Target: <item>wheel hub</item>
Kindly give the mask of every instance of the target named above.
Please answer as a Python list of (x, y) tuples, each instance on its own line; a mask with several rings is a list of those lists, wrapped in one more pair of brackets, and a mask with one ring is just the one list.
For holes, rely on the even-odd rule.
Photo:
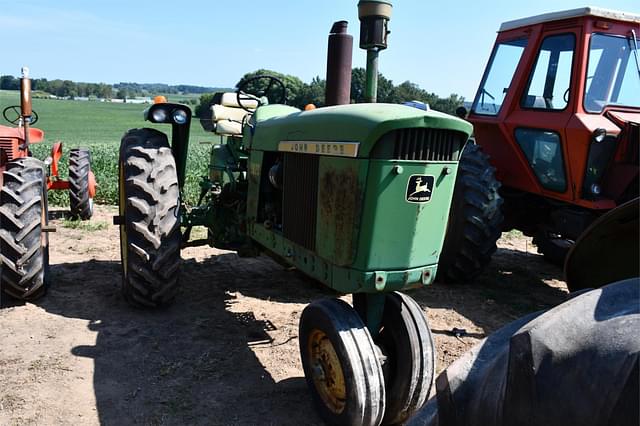
[(319, 330), (314, 330), (311, 334), (308, 341), (308, 350), (310, 361), (312, 378), (316, 389), (325, 404), (334, 414), (339, 414), (345, 409), (347, 392), (344, 376), (339, 358), (330, 340), (326, 334)]

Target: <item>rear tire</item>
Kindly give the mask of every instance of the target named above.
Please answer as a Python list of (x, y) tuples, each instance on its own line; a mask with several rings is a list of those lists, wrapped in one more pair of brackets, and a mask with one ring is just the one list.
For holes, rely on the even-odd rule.
[(449, 283), (458, 283), (469, 282), (483, 271), (497, 248), (496, 242), (500, 237), (503, 218), (501, 207), (503, 201), (498, 192), (500, 185), (495, 176), (495, 168), (490, 165), (488, 155), (484, 154), (479, 146), (469, 141), (465, 147), (460, 161), (445, 239), (438, 267), (438, 280)]
[(90, 151), (86, 148), (77, 148), (71, 150), (69, 154), (69, 187), (70, 205), (71, 217), (83, 220), (90, 219), (93, 213), (93, 199), (90, 192), (90, 184), (92, 176)]
[(375, 346), (367, 329), (354, 309), (342, 300), (336, 299), (323, 299), (312, 303), (305, 308), (300, 319), (299, 340), (301, 357), (307, 383), (318, 411), (327, 423), (337, 425), (374, 426), (381, 424), (385, 409), (385, 391), (383, 373)]
[(179, 190), (175, 162), (165, 134), (153, 129), (132, 129), (123, 136), (120, 151), (119, 207), (120, 215), (124, 219), (120, 226), (121, 254), (123, 273), (123, 293), (126, 300), (133, 305), (144, 307), (158, 307), (168, 304), (174, 299), (179, 286), (180, 248), (181, 240), (179, 210)]
[(640, 326), (640, 278), (634, 278), (613, 283), (599, 289), (582, 293), (547, 311), (530, 314), (506, 325), (493, 333), (449, 366), (436, 380), (437, 404), (430, 402), (412, 424), (448, 426), (468, 425), (472, 426), (487, 425), (620, 425), (637, 426), (640, 421), (638, 406), (639, 394), (639, 368), (640, 338), (637, 332)]
[(3, 185), (0, 191), (0, 257), (2, 261), (0, 272), (0, 284), (5, 293), (19, 300), (34, 300), (45, 294), (48, 286), (49, 253), (48, 234), (42, 231), (42, 226), (48, 224), (48, 212), (44, 164), (39, 160), (27, 157), (15, 160), (7, 164), (6, 170), (3, 174)]

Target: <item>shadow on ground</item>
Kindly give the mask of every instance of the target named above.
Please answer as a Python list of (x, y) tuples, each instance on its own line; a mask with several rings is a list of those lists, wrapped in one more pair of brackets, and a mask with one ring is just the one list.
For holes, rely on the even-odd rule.
[[(544, 260), (543, 256), (512, 249), (499, 248), (493, 257), (492, 261), (484, 272), (469, 284), (448, 284), (436, 283), (428, 289), (416, 291), (410, 293), (424, 309), (439, 308), (454, 310), (485, 330), (484, 334), (468, 334), (472, 337), (481, 338), (507, 323), (532, 312), (552, 307), (566, 300), (568, 293), (563, 281), (563, 271), (558, 267)], [(434, 329), (433, 333), (451, 334), (449, 329), (442, 330)]]
[[(120, 296), (120, 262), (100, 261), (55, 264), (51, 268), (53, 285), (48, 295), (37, 304), (50, 313), (89, 321), (89, 329), (97, 333), (95, 345), (73, 347), (72, 354), (94, 360), (93, 382), (99, 421), (105, 425), (138, 424), (321, 424), (314, 410), (303, 377), (299, 376), (279, 381), (275, 381), (250, 347), (258, 343), (266, 351), (274, 350), (269, 336), (274, 322), (271, 317), (257, 319), (253, 312), (238, 312), (230, 308), (235, 302), (237, 293), (264, 301), (304, 305), (315, 299), (335, 295), (328, 289), (278, 265), (268, 258), (240, 259), (234, 254), (222, 254), (202, 261), (186, 260), (183, 265), (182, 290), (173, 306), (158, 311), (133, 309)], [(563, 286), (548, 283), (561, 279), (562, 270), (544, 262), (540, 256), (501, 248), (489, 268), (474, 284), (460, 285), (435, 284), (430, 288), (410, 293), (424, 308), (439, 308), (455, 310), (479, 326), (487, 334), (519, 316), (558, 304), (567, 297)], [(297, 340), (297, 320), (301, 306), (290, 314), (289, 322), (296, 324), (290, 338)], [(297, 343), (286, 350), (297, 350)], [(448, 333), (445, 328), (434, 333)], [(471, 337), (483, 337), (480, 332)]]
[(292, 302), (305, 303), (328, 294), (318, 287), (306, 284), (296, 274), (287, 271), (267, 259), (240, 259), (231, 253), (198, 262), (189, 259), (183, 263), (182, 290), (173, 306), (158, 311), (134, 309), (127, 305), (120, 294), (120, 266), (118, 262), (96, 261), (52, 265), (52, 277), (55, 284), (39, 305), (49, 312), (69, 317), (90, 320), (89, 329), (98, 333), (94, 346), (76, 346), (71, 350), (74, 355), (93, 359), (95, 367), (93, 379), (98, 415), (102, 425), (132, 424), (311, 424), (320, 423), (312, 406), (304, 378), (296, 377), (276, 382), (265, 369), (248, 345), (264, 344), (268, 351), (270, 321), (256, 320), (251, 312), (242, 313), (230, 312), (227, 307), (234, 302), (233, 292), (238, 291), (245, 295), (288, 303)]

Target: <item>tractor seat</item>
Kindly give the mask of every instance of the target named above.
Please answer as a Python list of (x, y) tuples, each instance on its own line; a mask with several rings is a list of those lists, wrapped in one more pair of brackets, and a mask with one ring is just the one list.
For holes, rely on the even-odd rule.
[[(211, 119), (214, 124), (214, 133), (226, 136), (238, 136), (242, 135), (242, 125), (244, 121), (251, 113), (240, 107), (237, 101), (237, 96), (235, 92), (217, 94), (214, 98), (214, 103), (211, 107), (212, 114)], [(254, 110), (258, 107), (258, 102), (254, 100), (243, 100), (242, 103), (244, 107)]]

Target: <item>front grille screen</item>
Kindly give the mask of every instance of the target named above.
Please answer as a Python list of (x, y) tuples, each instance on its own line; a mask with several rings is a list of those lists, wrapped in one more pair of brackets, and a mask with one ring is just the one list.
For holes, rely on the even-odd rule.
[(316, 229), (318, 186), (318, 174), (319, 156), (293, 153), (286, 153), (284, 157), (283, 208), (283, 233), (284, 237), (310, 250), (315, 250)]
[(461, 132), (445, 129), (420, 128), (393, 130), (378, 141), (371, 154), (371, 158), (402, 160), (425, 161), (458, 161), (466, 140), (466, 135)]

